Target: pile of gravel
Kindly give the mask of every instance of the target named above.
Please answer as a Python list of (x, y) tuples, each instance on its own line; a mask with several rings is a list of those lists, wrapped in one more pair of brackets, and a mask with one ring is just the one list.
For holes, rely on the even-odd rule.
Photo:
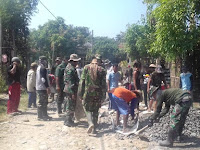
[[(167, 114), (163, 117), (160, 119), (159, 123), (154, 123), (154, 125), (146, 130), (146, 131), (142, 133), (151, 141), (157, 141), (166, 139), (167, 137), (168, 132), (170, 124), (170, 115), (173, 108), (171, 108), (168, 114)], [(191, 137), (200, 137), (200, 110), (194, 109), (195, 108), (190, 108), (185, 124), (184, 130), (183, 131), (183, 135), (185, 135)]]

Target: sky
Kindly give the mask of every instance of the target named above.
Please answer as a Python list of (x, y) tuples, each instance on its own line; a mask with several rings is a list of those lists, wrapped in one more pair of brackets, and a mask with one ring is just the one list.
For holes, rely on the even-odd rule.
[[(39, 0), (57, 17), (61, 17), (65, 19), (65, 24), (71, 24), (75, 26), (83, 26), (87, 27), (94, 32), (94, 36), (105, 36), (113, 38), (114, 37), (121, 32), (125, 32), (127, 28), (127, 24), (131, 24), (136, 23), (140, 21), (141, 15), (146, 15), (146, 5), (142, 4), (142, 0)], [(38, 12), (33, 16), (29, 27), (37, 29), (39, 25), (43, 25), (45, 23), (49, 20), (56, 20), (39, 2), (38, 7)]]

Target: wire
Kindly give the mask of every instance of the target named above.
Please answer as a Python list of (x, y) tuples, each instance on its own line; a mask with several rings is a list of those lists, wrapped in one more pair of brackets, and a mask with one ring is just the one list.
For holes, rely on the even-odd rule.
[(41, 0), (38, 1), (47, 9), (47, 10), (57, 21), (57, 17), (44, 5), (41, 1)]

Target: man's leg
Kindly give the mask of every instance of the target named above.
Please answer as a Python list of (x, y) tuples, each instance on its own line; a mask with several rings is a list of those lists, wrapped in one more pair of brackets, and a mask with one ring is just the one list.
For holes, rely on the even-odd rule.
[(65, 120), (64, 125), (71, 127), (71, 126), (75, 126), (74, 122), (73, 121), (74, 114), (75, 110), (76, 103), (76, 99), (72, 99), (72, 95), (70, 94), (68, 94), (67, 98), (68, 96), (68, 98), (66, 102), (66, 116)]
[(177, 135), (176, 135), (180, 120), (180, 118), (183, 108), (178, 104), (176, 104), (172, 112), (171, 119), (172, 123), (169, 130), (167, 139), (164, 141), (162, 141), (159, 143), (161, 146), (165, 146), (169, 147), (173, 146), (174, 139), (175, 139)]
[(43, 100), (42, 106), (43, 118), (45, 118), (46, 120), (50, 120), (53, 118), (49, 116), (48, 115), (47, 111), (48, 99), (48, 95), (46, 90), (41, 92), (44, 94), (42, 94)]
[(13, 107), (14, 103), (14, 97), (12, 96), (14, 96), (12, 92), (13, 91), (12, 88), (13, 88), (12, 85), (10, 85), (8, 91), (9, 95), (9, 99), (7, 103), (7, 114), (9, 114), (13, 112), (13, 108), (14, 106)]
[(32, 95), (31, 94), (33, 93), (29, 92), (28, 93), (28, 108), (31, 108), (32, 101), (31, 97), (32, 99)]
[(127, 115), (123, 115), (123, 132), (126, 132), (127, 126), (128, 114)]
[(117, 126), (120, 125), (119, 116), (120, 118), (120, 112), (118, 111), (116, 111), (116, 124)]
[(33, 94), (33, 97), (32, 102), (34, 106), (35, 109), (37, 107), (36, 102), (36, 92), (31, 93)]
[(14, 112), (18, 112), (18, 108), (20, 100), (20, 83), (14, 83), (13, 94), (15, 95), (12, 95), (16, 98), (15, 99)]
[(43, 120), (43, 113), (42, 111), (43, 107), (42, 109), (43, 103), (43, 99), (42, 92), (41, 91), (37, 91), (38, 95), (38, 103), (37, 107), (38, 105), (37, 110), (38, 120)]
[(92, 112), (93, 117), (93, 121), (94, 125), (93, 133), (96, 133), (96, 131), (98, 124), (98, 118), (99, 112), (98, 114), (99, 108), (96, 108), (96, 110)]
[(92, 112), (88, 111), (86, 111), (85, 107), (84, 109), (88, 122), (89, 126), (87, 130), (87, 133), (91, 133), (92, 132), (94, 128), (94, 124), (93, 119)]
[(64, 98), (64, 92), (62, 90), (58, 93), (56, 94), (58, 94), (57, 97), (57, 107), (58, 115), (62, 113), (62, 105)]

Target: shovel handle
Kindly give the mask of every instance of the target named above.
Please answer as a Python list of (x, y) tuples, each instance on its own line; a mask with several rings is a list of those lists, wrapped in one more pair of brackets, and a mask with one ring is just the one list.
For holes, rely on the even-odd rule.
[(146, 125), (146, 126), (139, 130), (135, 133), (137, 135), (141, 132), (148, 128), (148, 125)]

